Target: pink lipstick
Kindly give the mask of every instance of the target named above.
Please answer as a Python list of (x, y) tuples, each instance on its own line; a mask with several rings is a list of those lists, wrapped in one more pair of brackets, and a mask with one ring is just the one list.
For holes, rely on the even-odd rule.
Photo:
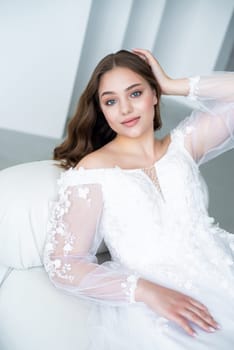
[(131, 127), (136, 125), (140, 118), (141, 117), (133, 117), (135, 118), (128, 119), (122, 122), (121, 124), (125, 125), (123, 126)]

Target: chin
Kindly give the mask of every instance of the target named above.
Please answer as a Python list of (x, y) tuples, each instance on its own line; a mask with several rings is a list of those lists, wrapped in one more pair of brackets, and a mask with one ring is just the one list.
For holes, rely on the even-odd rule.
[(132, 130), (132, 132), (126, 133), (126, 134), (125, 136), (129, 138), (134, 138), (132, 139), (136, 138), (139, 138), (145, 134), (141, 131), (136, 130)]

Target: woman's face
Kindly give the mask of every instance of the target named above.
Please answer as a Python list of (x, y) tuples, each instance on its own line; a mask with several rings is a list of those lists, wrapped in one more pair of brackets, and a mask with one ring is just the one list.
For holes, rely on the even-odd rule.
[(139, 137), (146, 132), (153, 129), (154, 107), (157, 102), (156, 94), (146, 80), (130, 69), (122, 67), (116, 67), (104, 74), (101, 79), (98, 92), (101, 109), (110, 127), (119, 135), (130, 137)]

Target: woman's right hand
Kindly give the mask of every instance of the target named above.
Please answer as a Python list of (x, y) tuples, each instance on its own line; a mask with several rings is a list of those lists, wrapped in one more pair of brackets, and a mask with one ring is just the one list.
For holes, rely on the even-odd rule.
[(149, 50), (141, 49), (136, 48), (138, 49), (133, 49), (132, 52), (140, 57), (148, 63), (151, 68), (154, 75), (160, 87), (163, 94), (168, 94), (168, 91), (171, 84), (172, 80), (165, 72), (161, 66), (158, 61), (152, 54)]
[(148, 63), (151, 68), (154, 75), (160, 87), (162, 94), (169, 95), (176, 95), (187, 96), (189, 92), (189, 81), (187, 78), (177, 79), (173, 79), (167, 75), (163, 68), (161, 66), (158, 61), (149, 50), (141, 49), (137, 48), (132, 50), (132, 52), (140, 57)]
[(136, 301), (142, 301), (151, 309), (169, 320), (173, 321), (183, 328), (189, 335), (193, 336), (197, 335), (195, 331), (191, 326), (190, 322), (192, 322), (207, 332), (213, 332), (220, 328), (217, 322), (213, 318), (206, 307), (201, 303), (189, 296), (171, 289), (161, 286), (140, 278), (137, 287), (135, 297)]

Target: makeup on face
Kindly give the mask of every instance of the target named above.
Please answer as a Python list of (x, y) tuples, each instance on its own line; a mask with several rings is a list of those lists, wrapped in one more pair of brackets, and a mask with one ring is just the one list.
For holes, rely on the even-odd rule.
[(100, 81), (99, 92), (100, 106), (107, 121), (111, 128), (116, 132), (120, 134), (126, 132), (123, 130), (135, 130), (135, 126), (139, 129), (136, 133), (141, 133), (141, 128), (145, 128), (144, 124), (152, 123), (154, 115), (154, 105), (158, 102), (155, 93), (145, 79), (128, 68), (116, 67), (103, 75)]

